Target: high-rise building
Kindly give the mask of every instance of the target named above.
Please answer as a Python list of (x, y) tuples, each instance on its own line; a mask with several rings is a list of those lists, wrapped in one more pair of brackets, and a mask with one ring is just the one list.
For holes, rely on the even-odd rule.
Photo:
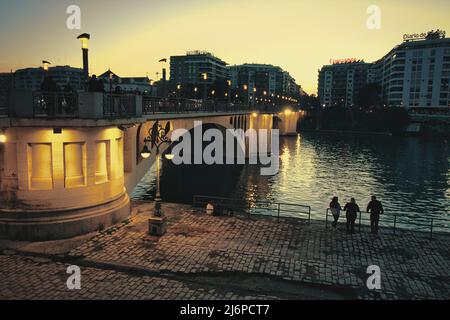
[(439, 31), (404, 36), (404, 42), (395, 47), (383, 57), (374, 63), (367, 63), (351, 61), (346, 61), (325, 66), (319, 71), (319, 78), (318, 93), (320, 101), (323, 106), (331, 106), (335, 105), (350, 106), (354, 104), (354, 100), (362, 86), (369, 83), (378, 83), (381, 88), (381, 100), (385, 106), (412, 108), (450, 108), (450, 38), (445, 38), (445, 32)]
[(445, 33), (438, 31), (428, 33), (424, 36), (420, 37), (405, 36), (406, 40), (402, 43), (394, 48), (376, 63), (379, 76), (378, 80), (382, 88), (382, 98), (385, 105), (390, 106), (400, 106), (409, 108), (420, 107), (450, 107), (450, 38), (445, 38)]
[(373, 68), (373, 64), (363, 62), (365, 61), (350, 59), (352, 60), (332, 61), (332, 64), (324, 66), (319, 71), (319, 82), (318, 93), (321, 105), (324, 106), (342, 106), (349, 107), (353, 106), (360, 89), (369, 83), (376, 82), (376, 76), (375, 71)]
[[(57, 86), (62, 89), (68, 84), (76, 91), (83, 90), (83, 70), (79, 68), (75, 68), (68, 66), (57, 66), (48, 68), (48, 75), (52, 77)], [(43, 68), (28, 68), (17, 70), (14, 75), (16, 89), (29, 89), (35, 91), (41, 90), (40, 89), (46, 73)]]
[(253, 99), (257, 97), (280, 95), (283, 96), (296, 97), (300, 96), (300, 87), (292, 76), (288, 72), (277, 66), (266, 64), (244, 64), (240, 65), (230, 66), (230, 77), (232, 89), (243, 89), (248, 90), (249, 100)]
[(187, 55), (177, 56), (172, 56), (170, 59), (170, 82), (175, 85), (192, 84), (212, 84), (219, 80), (226, 81), (228, 78), (228, 74), (227, 63), (208, 52), (198, 51), (187, 52)]

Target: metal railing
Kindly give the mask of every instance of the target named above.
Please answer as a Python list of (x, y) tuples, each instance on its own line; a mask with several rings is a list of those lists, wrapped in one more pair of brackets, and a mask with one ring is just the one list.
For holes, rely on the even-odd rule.
[(103, 114), (105, 117), (116, 118), (127, 118), (136, 116), (136, 96), (132, 94), (108, 94), (103, 94)]
[[(281, 217), (302, 219), (308, 221), (308, 225), (311, 221), (311, 210), (310, 206), (299, 204), (286, 203), (280, 202), (258, 201), (246, 201), (242, 199), (238, 199), (222, 197), (202, 196), (196, 194), (193, 198), (193, 206), (197, 208), (206, 208), (207, 204), (212, 204), (217, 211), (228, 210), (232, 212), (244, 213), (250, 215), (256, 215), (277, 217), (278, 222)], [(262, 209), (265, 212), (275, 212), (276, 214), (261, 213)]]
[[(379, 227), (386, 227), (392, 229), (392, 233), (395, 235), (398, 230), (406, 230), (421, 231), (429, 233), (431, 239), (433, 238), (433, 234), (444, 233), (443, 231), (435, 231), (438, 229), (450, 229), (449, 221), (445, 219), (432, 217), (422, 217), (416, 222), (404, 219), (404, 217), (397, 215), (393, 215), (381, 214)], [(362, 212), (357, 216), (358, 222), (358, 229), (360, 232), (362, 225), (366, 226), (370, 225), (370, 214), (366, 212)], [(330, 211), (329, 207), (326, 211), (325, 225), (328, 227), (328, 218), (333, 216)], [(340, 215), (345, 219), (345, 213)], [(410, 226), (414, 227), (412, 229), (408, 228)], [(363, 216), (364, 213), (368, 216)], [(363, 222), (367, 222), (364, 225)]]
[(33, 92), (33, 113), (34, 117), (74, 117), (78, 116), (78, 96), (76, 93), (56, 92)]
[(143, 103), (142, 112), (144, 115), (148, 115), (158, 113), (169, 113), (190, 112), (201, 111), (202, 105), (201, 101), (186, 99), (169, 98), (165, 99), (163, 98), (151, 97), (143, 96)]
[(149, 115), (159, 113), (174, 113), (207, 112), (221, 112), (244, 111), (253, 110), (250, 106), (237, 103), (231, 103), (209, 100), (206, 101), (180, 98), (163, 98), (143, 96), (143, 102), (142, 111), (144, 115)]
[[(215, 112), (249, 112), (258, 111), (268, 113), (277, 113), (283, 110), (284, 106), (277, 106), (257, 103), (253, 105), (244, 104), (241, 102), (229, 102), (218, 100), (199, 100), (180, 98), (167, 98), (153, 97), (142, 95), (142, 105), (137, 105), (137, 95), (133, 94), (127, 94), (103, 93), (102, 105), (93, 104), (92, 108), (95, 108), (95, 115), (89, 115), (94, 118), (99, 117), (97, 108), (102, 108), (104, 118), (128, 118), (141, 116), (141, 112), (139, 111), (142, 107), (142, 115), (150, 115), (163, 113), (167, 114), (174, 113)], [(80, 114), (78, 93), (74, 92), (46, 92), (36, 91), (32, 93), (32, 114), (28, 116), (51, 118), (77, 118)], [(6, 116), (14, 110), (8, 112), (8, 108), (3, 106), (8, 104), (8, 99), (0, 97), (0, 116)], [(82, 109), (82, 113), (84, 117), (89, 117), (86, 112), (91, 106), (83, 106), (86, 110)], [(83, 100), (83, 105), (87, 102)]]
[[(303, 220), (307, 220), (309, 225), (311, 222), (311, 207), (307, 205), (277, 202), (259, 201), (248, 201), (244, 199), (195, 195), (193, 198), (193, 207), (205, 209), (208, 204), (212, 204), (215, 211), (222, 212), (225, 210), (238, 213), (244, 213), (250, 216), (255, 215), (277, 217), (278, 222), (282, 218), (294, 218)], [(394, 235), (400, 230), (422, 231), (428, 233), (432, 239), (434, 234), (446, 234), (449, 232), (443, 231), (435, 231), (438, 229), (445, 230), (450, 228), (449, 221), (445, 219), (432, 217), (423, 217), (421, 221), (417, 222), (410, 221), (398, 215), (388, 215), (384, 214), (380, 216), (380, 227), (390, 229)], [(370, 226), (370, 218), (368, 213), (365, 217), (362, 212), (358, 217), (358, 228), (360, 232), (362, 226)], [(333, 217), (330, 213), (330, 209), (326, 209), (325, 227), (328, 228), (329, 217)], [(268, 212), (275, 212), (276, 214), (268, 214)], [(413, 226), (413, 228), (408, 228), (403, 226)]]

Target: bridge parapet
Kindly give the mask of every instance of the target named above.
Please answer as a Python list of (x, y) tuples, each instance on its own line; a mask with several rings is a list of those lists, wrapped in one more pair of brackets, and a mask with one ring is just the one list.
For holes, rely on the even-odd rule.
[(123, 119), (140, 117), (144, 115), (165, 114), (219, 112), (251, 112), (255, 111), (271, 113), (275, 113), (285, 109), (286, 105), (278, 105), (258, 103), (254, 105), (248, 105), (217, 100), (209, 100), (205, 101), (180, 98), (159, 98), (136, 94), (115, 94), (96, 92), (46, 92), (26, 90), (14, 90), (7, 113), (4, 107), (2, 113), (14, 118), (31, 118), (64, 119), (76, 118), (83, 119)]

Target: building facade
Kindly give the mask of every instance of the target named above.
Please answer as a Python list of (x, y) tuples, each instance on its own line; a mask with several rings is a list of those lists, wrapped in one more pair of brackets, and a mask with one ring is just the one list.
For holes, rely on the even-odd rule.
[[(209, 85), (221, 80), (226, 81), (229, 76), (228, 74), (227, 63), (208, 52), (198, 51), (187, 52), (187, 55), (177, 56), (171, 56), (170, 61), (170, 82), (175, 85), (194, 84), (207, 84)], [(206, 79), (203, 77), (206, 73)]]
[(152, 85), (152, 80), (148, 76), (144, 77), (121, 77), (116, 74), (110, 70), (108, 70), (99, 76), (98, 78), (103, 81), (104, 85), (105, 91), (109, 91), (110, 90), (109, 86), (111, 85), (111, 90), (115, 91), (117, 87), (120, 87), (120, 90), (124, 92), (131, 92), (145, 94), (150, 94), (154, 91), (154, 87)]
[(378, 83), (381, 88), (381, 100), (383, 105), (391, 107), (418, 108), (450, 108), (450, 38), (445, 38), (445, 31), (432, 31), (418, 36), (404, 36), (405, 41), (395, 47), (383, 57), (374, 63), (367, 63), (351, 61), (340, 62), (325, 66), (319, 71), (318, 95), (322, 106), (331, 106), (340, 105), (348, 107), (353, 105), (359, 89), (369, 83)]
[[(48, 68), (48, 75), (52, 77), (57, 86), (62, 90), (69, 83), (73, 90), (79, 91), (84, 89), (83, 70), (79, 68), (75, 68), (68, 66), (56, 66)], [(46, 75), (46, 71), (42, 68), (28, 68), (17, 70), (14, 74), (15, 89), (27, 89), (37, 91), (41, 89), (41, 85)]]
[(360, 89), (369, 83), (376, 82), (376, 73), (371, 63), (366, 63), (360, 60), (352, 60), (350, 61), (332, 61), (332, 64), (324, 66), (319, 72), (319, 81), (318, 92), (321, 105), (326, 107), (331, 106), (342, 106), (349, 107), (353, 106)]
[(248, 89), (249, 101), (258, 98), (280, 96), (299, 97), (301, 91), (300, 87), (292, 76), (288, 72), (277, 66), (266, 64), (244, 64), (242, 65), (229, 66), (229, 70), (231, 83), (231, 87), (236, 90), (244, 88), (246, 92)]
[(409, 39), (394, 48), (380, 60), (375, 63), (378, 76), (378, 80), (382, 88), (382, 98), (385, 105), (395, 107), (417, 108), (444, 107), (450, 107), (450, 93), (449, 89), (450, 77), (450, 38), (445, 38), (443, 33), (429, 32), (424, 38), (414, 39)]
[(0, 73), (0, 116), (4, 116), (7, 115), (7, 109), (9, 105), (10, 92), (14, 86), (14, 80), (13, 73)]

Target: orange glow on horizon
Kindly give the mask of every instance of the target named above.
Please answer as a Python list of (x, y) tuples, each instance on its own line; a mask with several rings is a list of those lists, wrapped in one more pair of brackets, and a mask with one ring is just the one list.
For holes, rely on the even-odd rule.
[[(210, 51), (231, 65), (246, 63), (266, 63), (280, 66), (291, 74), (307, 93), (315, 93), (317, 86), (317, 70), (331, 60), (353, 57), (369, 62), (377, 60), (402, 41), (403, 34), (428, 31), (437, 28), (450, 32), (450, 21), (446, 12), (450, 12), (450, 3), (446, 0), (436, 0), (427, 2), (378, 0), (376, 4), (380, 7), (382, 15), (382, 26), (380, 30), (369, 30), (366, 25), (369, 2), (354, 0), (333, 1), (329, 0), (306, 1), (290, 0), (247, 1), (229, 0), (194, 1), (190, 0), (168, 2), (146, 1), (109, 1), (105, 12), (106, 1), (80, 1), (82, 12), (82, 29), (75, 33), (65, 27), (65, 2), (59, 2), (50, 8), (48, 4), (26, 4), (30, 9), (25, 11), (19, 6), (10, 5), (3, 9), (6, 17), (0, 23), (0, 48), (2, 55), (0, 62), (0, 71), (8, 72), (19, 68), (39, 66), (40, 57), (46, 57), (56, 65), (70, 65), (81, 68), (82, 61), (78, 43), (75, 38), (78, 32), (89, 32), (93, 37), (90, 43), (90, 69), (92, 74), (100, 74), (109, 69), (122, 76), (144, 76), (148, 73), (150, 78), (156, 79), (156, 72), (160, 72), (159, 58), (182, 54), (195, 49)], [(252, 36), (241, 36), (244, 29)], [(103, 21), (117, 21), (114, 25)], [(14, 38), (9, 36), (14, 29)], [(106, 16), (106, 20), (98, 18)], [(45, 34), (44, 42), (41, 34)]]

